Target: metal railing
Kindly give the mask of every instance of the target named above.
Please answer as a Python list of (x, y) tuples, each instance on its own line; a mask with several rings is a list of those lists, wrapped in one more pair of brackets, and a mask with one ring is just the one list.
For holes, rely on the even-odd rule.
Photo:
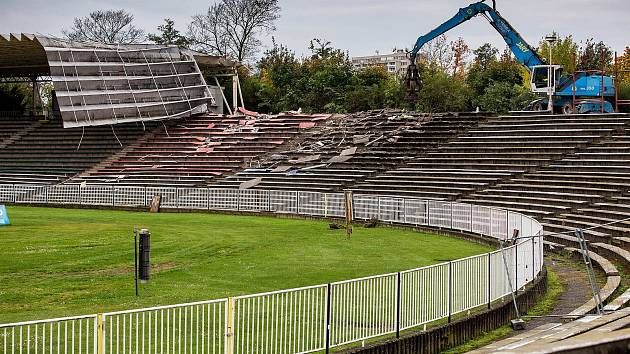
[[(489, 253), (405, 271), (301, 288), (208, 301), (68, 318), (0, 325), (0, 343), (3, 353), (210, 353), (303, 353), (319, 351), (413, 328), (484, 306), (509, 295), (511, 291), (502, 252)], [(91, 205), (119, 207), (147, 207), (156, 194), (162, 195), (162, 208), (275, 213), (322, 217), (341, 217), (345, 215), (343, 194), (293, 191), (186, 188), (128, 187), (96, 185), (0, 185), (0, 202), (38, 204)], [(536, 220), (516, 212), (455, 202), (396, 196), (363, 195), (353, 195), (354, 217), (363, 220), (375, 218), (385, 222), (467, 232), (497, 239), (507, 239), (517, 230), (524, 236), (533, 236), (504, 249), (507, 268), (517, 291), (535, 279), (541, 270), (543, 257), (542, 226)]]

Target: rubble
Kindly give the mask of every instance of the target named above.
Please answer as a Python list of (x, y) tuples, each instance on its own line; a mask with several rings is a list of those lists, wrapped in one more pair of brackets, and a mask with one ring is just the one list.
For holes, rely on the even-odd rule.
[(239, 189), (242, 190), (248, 189), (254, 187), (262, 182), (262, 178), (255, 178), (250, 180), (249, 180), (240, 184)]
[[(345, 115), (336, 115), (322, 124), (312, 127), (307, 131), (301, 134), (301, 138), (286, 149), (269, 155), (257, 157), (256, 165), (272, 169), (276, 172), (282, 172), (287, 170), (276, 170), (277, 165), (292, 165), (303, 171), (311, 163), (318, 161), (325, 161), (325, 165), (348, 162), (355, 155), (367, 149), (377, 148), (383, 144), (393, 144), (406, 132), (416, 129), (426, 122), (432, 119), (432, 115), (408, 112), (404, 112), (400, 110), (378, 110)], [(247, 123), (241, 127), (247, 127)]]

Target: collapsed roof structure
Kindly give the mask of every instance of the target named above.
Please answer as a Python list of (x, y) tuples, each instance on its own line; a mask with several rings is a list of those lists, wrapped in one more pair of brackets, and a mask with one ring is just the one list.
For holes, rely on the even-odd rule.
[(34, 89), (37, 81), (51, 81), (54, 87), (56, 107), (66, 128), (74, 127), (177, 118), (205, 112), (222, 105), (225, 99), (219, 87), (217, 94), (223, 96), (222, 102), (215, 99), (217, 92), (208, 86), (204, 78), (204, 72), (222, 76), (234, 75), (236, 63), (221, 57), (210, 56), (172, 45), (80, 43), (38, 35), (22, 34), (0, 35), (0, 78), (22, 78), (32, 82)]

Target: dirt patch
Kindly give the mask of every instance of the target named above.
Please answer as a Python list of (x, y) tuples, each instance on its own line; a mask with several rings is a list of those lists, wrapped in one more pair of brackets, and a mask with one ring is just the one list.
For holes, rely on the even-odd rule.
[[(83, 272), (79, 272), (67, 273), (68, 275), (73, 276), (86, 276), (97, 275), (114, 276), (129, 275), (133, 275), (134, 271), (134, 266), (127, 266), (125, 267), (121, 267), (104, 269), (100, 270), (92, 270)], [(164, 262), (166, 263), (151, 264), (151, 272), (159, 272), (176, 268), (180, 265), (174, 262)]]
[[(132, 276), (134, 273), (134, 265), (102, 269), (96, 269), (83, 271), (69, 272), (37, 273), (36, 277), (83, 277), (106, 276), (123, 276), (128, 275)], [(151, 272), (161, 272), (177, 268), (182, 266), (182, 264), (174, 262), (164, 262), (166, 263), (151, 264)], [(30, 277), (35, 276), (29, 272), (28, 276)]]

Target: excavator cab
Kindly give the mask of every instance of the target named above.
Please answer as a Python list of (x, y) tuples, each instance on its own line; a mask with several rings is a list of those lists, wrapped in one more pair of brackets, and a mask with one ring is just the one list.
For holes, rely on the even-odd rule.
[(532, 67), (531, 76), (531, 88), (533, 93), (550, 94), (555, 94), (556, 89), (563, 72), (563, 67), (560, 65), (538, 65)]

